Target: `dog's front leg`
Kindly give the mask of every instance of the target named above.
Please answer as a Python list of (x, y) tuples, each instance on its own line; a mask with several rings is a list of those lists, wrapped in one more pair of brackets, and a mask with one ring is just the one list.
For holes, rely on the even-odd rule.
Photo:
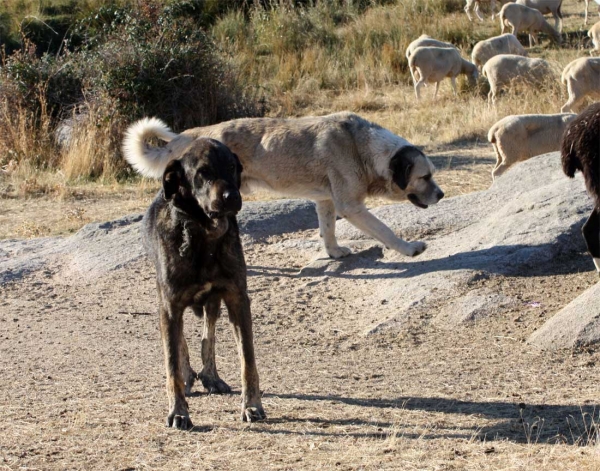
[(395, 235), (393, 231), (382, 222), (369, 212), (367, 208), (362, 204), (351, 207), (345, 207), (339, 211), (347, 220), (364, 233), (378, 240), (388, 248), (395, 250), (405, 255), (410, 256), (418, 255), (424, 251), (426, 247), (426, 243), (418, 241), (407, 242)]
[(202, 371), (198, 374), (198, 378), (201, 380), (204, 387), (209, 393), (230, 393), (231, 389), (219, 376), (217, 372), (215, 356), (215, 338), (216, 322), (218, 318), (221, 301), (219, 297), (212, 297), (206, 301), (204, 308), (204, 313), (201, 307), (193, 307), (194, 313), (198, 316), (204, 316), (204, 320), (203, 335), (201, 343), (201, 353), (203, 365)]
[(185, 430), (193, 426), (189, 416), (188, 404), (185, 398), (185, 385), (180, 363), (181, 345), (181, 341), (183, 337), (183, 308), (174, 303), (162, 300), (160, 308), (160, 325), (163, 344), (167, 380), (166, 381), (166, 386), (169, 403), (169, 414), (167, 418), (167, 426)]
[(350, 254), (351, 250), (346, 247), (342, 247), (338, 245), (335, 235), (336, 213), (333, 201), (329, 200), (323, 201), (316, 201), (316, 207), (319, 223), (320, 235), (323, 241), (327, 254), (332, 258), (339, 258), (344, 257)]
[(224, 300), (228, 310), (230, 322), (231, 321), (240, 359), (241, 367), (242, 393), (242, 403), (241, 414), (242, 420), (250, 422), (264, 419), (266, 415), (262, 406), (259, 385), (259, 379), (255, 361), (253, 342), (252, 323), (250, 307), (250, 302), (245, 290), (236, 287), (226, 293)]

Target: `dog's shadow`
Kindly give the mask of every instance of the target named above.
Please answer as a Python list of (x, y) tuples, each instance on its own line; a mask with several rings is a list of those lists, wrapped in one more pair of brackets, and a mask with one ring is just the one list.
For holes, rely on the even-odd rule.
[[(467, 426), (446, 425), (443, 420), (426, 433), (414, 431), (417, 424), (411, 424), (409, 418), (405, 424), (381, 420), (365, 420), (356, 418), (328, 419), (322, 417), (301, 418), (284, 416), (267, 419), (266, 424), (304, 423), (315, 424), (314, 431), (303, 426), (301, 431), (287, 430), (271, 430), (266, 426), (260, 428), (260, 433), (316, 435), (325, 436), (350, 436), (360, 438), (386, 439), (392, 434), (401, 434), (403, 438), (422, 439), (453, 438), (471, 440), (475, 438), (486, 441), (497, 440), (507, 440), (517, 443), (551, 444), (560, 443), (583, 445), (594, 443), (598, 440), (596, 426), (599, 419), (600, 405), (574, 405), (528, 404), (512, 402), (481, 402), (432, 397), (400, 397), (392, 399), (352, 398), (335, 395), (265, 394), (264, 398), (290, 399), (313, 402), (322, 401), (337, 403), (342, 407), (346, 405), (377, 409), (391, 409), (460, 415), (490, 419), (496, 421), (492, 425), (481, 427), (477, 425)], [(327, 427), (336, 425), (378, 428), (377, 432), (327, 431)]]
[(404, 279), (417, 277), (429, 273), (468, 270), (485, 273), (516, 277), (526, 277), (542, 275), (548, 276), (575, 273), (583, 271), (593, 271), (593, 262), (586, 252), (581, 235), (568, 233), (561, 236), (553, 243), (532, 246), (523, 244), (494, 246), (489, 248), (459, 253), (439, 258), (424, 260), (417, 258), (406, 261), (384, 261), (381, 247), (373, 247), (353, 254), (343, 259), (318, 259), (300, 270), (288, 268), (271, 267), (254, 265), (248, 266), (248, 276), (285, 277), (328, 277), (352, 279)]

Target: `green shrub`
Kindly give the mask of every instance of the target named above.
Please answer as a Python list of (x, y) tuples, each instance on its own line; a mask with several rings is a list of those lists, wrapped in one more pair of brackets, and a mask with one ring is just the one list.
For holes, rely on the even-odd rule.
[(39, 54), (34, 42), (28, 39), (20, 50), (4, 58), (0, 73), (0, 83), (4, 89), (16, 90), (18, 106), (4, 101), (0, 113), (0, 128), (5, 130), (19, 120), (14, 114), (26, 115), (28, 124), (43, 123), (50, 129), (62, 120), (78, 114), (77, 125), (111, 128), (101, 133), (108, 158), (95, 155), (94, 162), (100, 162), (88, 176), (100, 176), (109, 166), (111, 172), (124, 170), (119, 153), (120, 139), (125, 126), (143, 116), (156, 116), (166, 121), (176, 131), (244, 116), (264, 115), (264, 105), (252, 90), (247, 90), (229, 66), (222, 61), (212, 41), (191, 18), (186, 18), (153, 2), (142, 2), (136, 9), (111, 6), (103, 7), (77, 23), (73, 30), (83, 44), (74, 51), (65, 46), (56, 54)]

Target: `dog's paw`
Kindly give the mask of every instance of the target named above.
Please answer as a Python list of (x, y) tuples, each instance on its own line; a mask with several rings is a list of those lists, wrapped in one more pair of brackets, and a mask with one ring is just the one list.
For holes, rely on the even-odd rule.
[(172, 411), (167, 418), (166, 425), (169, 427), (175, 428), (181, 430), (188, 430), (192, 428), (193, 424), (188, 414), (178, 414)]
[(210, 394), (227, 394), (232, 392), (230, 386), (218, 377), (210, 376), (201, 373), (197, 375), (199, 380), (200, 379), (206, 391)]
[(249, 407), (242, 406), (242, 413), (241, 415), (242, 421), (251, 422), (259, 421), (266, 419), (266, 414), (261, 404), (257, 405), (259, 406)]
[(347, 247), (335, 246), (337, 247), (332, 247), (326, 248), (326, 251), (329, 257), (336, 259), (345, 257), (351, 254), (351, 249)]
[(427, 247), (425, 243), (420, 241), (416, 241), (414, 242), (410, 242), (409, 245), (409, 253), (406, 254), (410, 256), (412, 256), (410, 257), (416, 256), (424, 252), (426, 248)]

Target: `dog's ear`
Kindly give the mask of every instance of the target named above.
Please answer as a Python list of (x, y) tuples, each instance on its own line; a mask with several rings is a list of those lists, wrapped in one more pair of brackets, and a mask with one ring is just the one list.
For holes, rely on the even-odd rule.
[(392, 179), (403, 191), (407, 188), (413, 165), (413, 155), (422, 153), (415, 147), (413, 146), (405, 146), (397, 152), (392, 158), (390, 162), (390, 169), (392, 172)]
[(168, 164), (163, 174), (163, 186), (164, 196), (166, 200), (170, 200), (178, 193), (180, 188), (184, 182), (185, 178), (184, 170), (180, 160), (175, 159)]
[(232, 154), (236, 162), (237, 174), (237, 186), (238, 190), (240, 189), (241, 185), (241, 175), (243, 171), (243, 167), (239, 158), (236, 154), (232, 152)]

